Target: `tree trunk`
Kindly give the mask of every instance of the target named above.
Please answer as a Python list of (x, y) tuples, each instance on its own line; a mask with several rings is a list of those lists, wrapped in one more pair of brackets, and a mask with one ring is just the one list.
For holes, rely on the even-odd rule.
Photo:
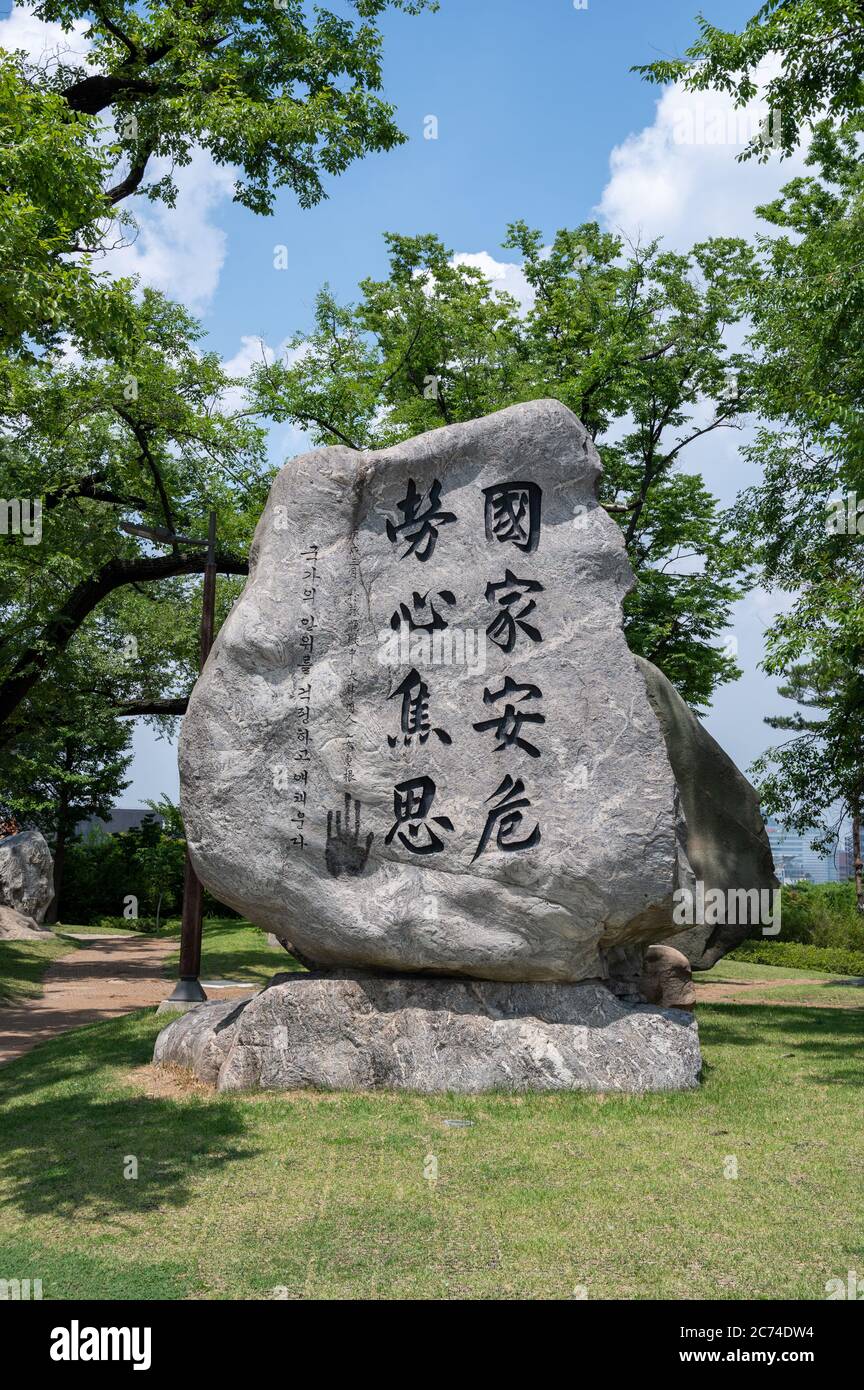
[(855, 888), (857, 909), (860, 914), (864, 915), (864, 866), (861, 855), (861, 818), (859, 813), (852, 817), (852, 836)]

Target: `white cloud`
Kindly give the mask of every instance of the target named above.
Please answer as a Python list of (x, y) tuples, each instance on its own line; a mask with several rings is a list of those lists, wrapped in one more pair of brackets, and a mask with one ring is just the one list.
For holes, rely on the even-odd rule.
[(69, 64), (76, 60), (86, 66), (87, 44), (83, 37), (89, 26), (82, 20), (74, 21), (71, 31), (65, 31), (59, 23), (42, 21), (21, 5), (14, 5), (9, 15), (0, 20), (0, 47), (10, 52), (23, 49), (34, 63), (48, 65), (60, 58)]
[[(264, 362), (270, 364), (279, 358), (291, 367), (309, 350), (305, 343), (293, 349), (285, 339), (276, 349), (269, 346), (262, 337), (254, 335), (242, 335), (238, 351), (223, 363), (227, 374), (241, 379), (247, 377), (254, 366)], [(279, 466), (298, 455), (309, 451), (313, 446), (307, 433), (289, 421), (269, 424), (267, 452), (269, 464)], [(229, 411), (241, 411), (249, 405), (243, 381), (225, 391), (221, 399), (222, 407)]]
[(521, 266), (515, 263), (502, 262), (497, 260), (486, 251), (482, 251), (475, 253), (456, 253), (451, 260), (454, 266), (466, 265), (478, 268), (496, 291), (506, 292), (517, 300), (523, 312), (532, 306), (534, 301), (534, 292), (527, 280)]
[[(783, 184), (803, 171), (804, 153), (800, 150), (784, 161), (774, 152), (766, 164), (736, 159), (769, 111), (764, 101), (759, 98), (742, 110), (735, 110), (728, 94), (716, 92), (686, 92), (679, 84), (665, 89), (656, 106), (654, 122), (613, 149), (610, 158), (611, 175), (596, 209), (610, 229), (619, 230), (635, 240), (662, 236), (666, 244), (685, 250), (696, 241), (712, 235), (749, 236), (760, 224), (753, 207), (774, 197)], [(771, 73), (766, 68), (761, 77), (763, 85)]]
[[(232, 168), (217, 165), (208, 152), (197, 148), (188, 165), (175, 170), (174, 177), (178, 192), (174, 208), (136, 198), (126, 199), (122, 207), (131, 209), (138, 225), (137, 237), (132, 244), (111, 252), (103, 263), (114, 275), (138, 275), (142, 283), (184, 303), (195, 314), (207, 309), (216, 291), (226, 255), (227, 235), (212, 219), (213, 212), (232, 195), (235, 178)], [(148, 181), (166, 173), (167, 165), (158, 160), (147, 173)]]
[(275, 360), (276, 353), (269, 347), (263, 338), (253, 335), (242, 335), (241, 340), (241, 345), (235, 354), (224, 362), (224, 369), (228, 375), (239, 377), (247, 377), (253, 366), (263, 363), (270, 364)]

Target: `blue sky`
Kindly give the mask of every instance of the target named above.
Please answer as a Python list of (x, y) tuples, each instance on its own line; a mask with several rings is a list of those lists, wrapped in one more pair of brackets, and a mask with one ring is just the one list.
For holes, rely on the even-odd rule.
[[(384, 270), (383, 231), (436, 232), (454, 252), (480, 257), (501, 287), (525, 288), (500, 246), (508, 221), (522, 217), (550, 238), (556, 228), (593, 218), (634, 235), (658, 235), (682, 250), (707, 234), (747, 234), (757, 225), (751, 211), (800, 169), (800, 158), (761, 166), (734, 161), (742, 139), (734, 132), (719, 141), (704, 137), (705, 120), (729, 113), (724, 98), (661, 91), (629, 71), (631, 65), (682, 51), (695, 34), (699, 0), (590, 0), (583, 10), (568, 0), (444, 0), (437, 15), (385, 15), (385, 90), (410, 141), (395, 152), (366, 159), (327, 186), (331, 197), (313, 210), (302, 211), (287, 192), (279, 196), (273, 218), (260, 218), (231, 203), (231, 175), (202, 157), (181, 175), (177, 210), (143, 209), (138, 242), (117, 256), (117, 272), (134, 273), (188, 304), (204, 320), (209, 344), (241, 370), (264, 341), (271, 351), (311, 321), (315, 292), (327, 280), (342, 298), (351, 296), (359, 279)], [(746, 673), (743, 680), (719, 693), (706, 724), (744, 769), (771, 739), (761, 717), (779, 707), (773, 686), (757, 672), (763, 633), (777, 599), (757, 592), (738, 606), (730, 634)], [(127, 806), (178, 788), (174, 748), (139, 725), (132, 784), (122, 799)], [(740, 436), (718, 433), (694, 448), (684, 466), (701, 471), (724, 503), (752, 479), (738, 456)], [(46, 52), (63, 43), (84, 50), (83, 39), (37, 23), (18, 6), (0, 22), (0, 45)], [(708, 18), (738, 28), (755, 9), (754, 0), (700, 0)], [(302, 448), (303, 438), (286, 426), (272, 435), (273, 458), (280, 461)], [(287, 269), (274, 269), (274, 245), (287, 247)], [(437, 117), (437, 139), (423, 138), (428, 116)], [(679, 140), (682, 113), (698, 134)]]
[[(230, 239), (218, 296), (207, 319), (216, 346), (230, 356), (239, 335), (255, 331), (271, 341), (308, 324), (315, 290), (326, 279), (342, 294), (350, 294), (359, 279), (385, 267), (381, 233), (386, 230), (409, 234), (434, 231), (455, 251), (497, 250), (508, 222), (521, 217), (548, 232), (589, 219), (609, 176), (609, 151), (634, 131), (651, 124), (658, 91), (628, 70), (632, 64), (683, 49), (692, 33), (697, 0), (664, 0), (650, 5), (629, 0), (589, 0), (589, 10), (575, 10), (570, 0), (443, 0), (440, 12), (416, 17), (393, 13), (384, 20), (386, 89), (410, 142), (396, 151), (367, 159), (330, 184), (328, 201), (309, 211), (299, 209), (287, 193), (279, 199), (274, 219), (256, 219), (236, 206), (220, 220)], [(274, 241), (288, 246), (288, 271), (271, 270)], [(732, 21), (745, 16), (751, 5), (725, 2), (718, 11)], [(424, 117), (438, 117), (438, 139), (424, 139)]]

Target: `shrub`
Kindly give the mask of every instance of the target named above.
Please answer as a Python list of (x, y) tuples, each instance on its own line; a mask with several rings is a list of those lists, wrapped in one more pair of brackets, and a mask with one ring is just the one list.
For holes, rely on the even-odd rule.
[(823, 947), (835, 947), (846, 950), (864, 951), (864, 918), (857, 910), (853, 883), (812, 884), (804, 882), (782, 889), (782, 940), (788, 942), (798, 942)]
[(729, 955), (729, 959), (771, 966), (783, 966), (791, 968), (864, 977), (864, 952), (835, 947), (820, 946), (794, 941), (752, 939), (744, 942)]
[[(59, 915), (67, 923), (93, 924), (99, 918), (132, 930), (144, 930), (134, 919), (122, 916), (128, 896), (136, 899), (139, 923), (159, 917), (160, 925), (170, 918), (179, 916), (182, 906), (186, 843), (173, 824), (162, 827), (155, 816), (147, 816), (138, 827), (122, 833), (108, 834), (98, 827), (91, 830), (80, 840), (68, 846)], [(240, 916), (204, 892), (204, 911), (206, 915), (233, 917)]]
[[(90, 925), (101, 930), (108, 929), (119, 929), (149, 934), (157, 932), (157, 919), (153, 917), (143, 917), (107, 916), (103, 915), (95, 919)], [(169, 919), (162, 917), (158, 923), (158, 930), (179, 926), (179, 918)]]

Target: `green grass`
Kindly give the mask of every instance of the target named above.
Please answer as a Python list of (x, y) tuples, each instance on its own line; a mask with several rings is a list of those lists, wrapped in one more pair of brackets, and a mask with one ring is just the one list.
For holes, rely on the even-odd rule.
[[(268, 946), (265, 933), (248, 923), (237, 919), (209, 919), (205, 922), (202, 938), (201, 980), (229, 979), (252, 983), (265, 983), (277, 972), (300, 970), (298, 963), (282, 949)], [(179, 950), (169, 958), (165, 971), (170, 975), (176, 974), (179, 964)]]
[(772, 983), (782, 979), (811, 979), (815, 977), (812, 971), (790, 967), (779, 967), (739, 960), (730, 955), (722, 959), (708, 971), (694, 973), (694, 979), (697, 983), (714, 984), (726, 981), (737, 982), (764, 981)]
[[(0, 1070), (0, 1277), (42, 1277), (45, 1298), (249, 1298), (282, 1286), (295, 1298), (568, 1299), (583, 1284), (593, 1299), (822, 1298), (826, 1280), (864, 1265), (861, 1115), (864, 1081), (860, 1014), (846, 1010), (736, 1004), (699, 1007), (706, 1080), (698, 1092), (637, 1098), (566, 1094), (465, 1097), (321, 1093), (218, 1097), (193, 1086), (170, 1089), (147, 1064), (161, 1020), (145, 1013), (75, 1031)], [(127, 1155), (138, 1157), (138, 1180), (122, 1176)], [(423, 1178), (429, 1154), (438, 1160), (438, 1182)], [(729, 1155), (738, 1159), (738, 1180), (723, 1177)], [(470, 1118), (471, 1128), (447, 1128), (451, 1117)]]
[(776, 967), (740, 961), (727, 956), (708, 972), (697, 972), (694, 976), (695, 982), (710, 985), (765, 983), (769, 987), (762, 991), (755, 987), (752, 994), (753, 1001), (777, 1003), (811, 1003), (816, 1006), (864, 1008), (864, 979), (837, 974), (833, 975), (788, 967)]
[(77, 948), (77, 943), (71, 940), (49, 939), (43, 942), (30, 940), (18, 941), (0, 940), (0, 1003), (10, 1003), (37, 996), (42, 992), (42, 982), (45, 972), (53, 961)]
[(90, 925), (79, 926), (72, 924), (58, 924), (56, 930), (61, 936), (70, 933), (82, 936), (132, 936), (143, 935), (130, 928), (125, 929), (117, 927)]

